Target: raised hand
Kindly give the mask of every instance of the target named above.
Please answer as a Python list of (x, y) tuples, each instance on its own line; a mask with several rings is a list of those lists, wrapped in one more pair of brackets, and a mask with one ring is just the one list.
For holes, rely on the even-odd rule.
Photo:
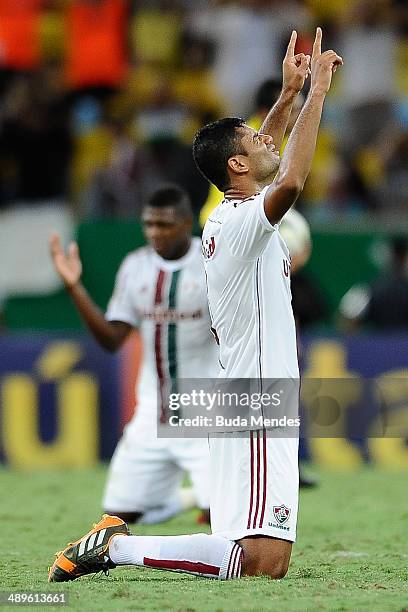
[(295, 48), (297, 37), (297, 32), (293, 30), (291, 36), (283, 62), (283, 88), (290, 89), (296, 92), (298, 92), (302, 89), (306, 79), (310, 73), (310, 56), (302, 53), (295, 55)]
[(326, 94), (330, 88), (332, 76), (339, 66), (343, 66), (343, 60), (334, 50), (329, 50), (321, 53), (322, 31), (319, 26), (316, 31), (315, 42), (314, 40), (311, 63), (311, 90), (319, 90)]
[(51, 256), (56, 270), (67, 288), (70, 288), (77, 284), (80, 279), (82, 272), (82, 264), (79, 255), (78, 243), (72, 242), (69, 246), (66, 254), (61, 244), (60, 238), (58, 234), (53, 234), (50, 238), (49, 244)]

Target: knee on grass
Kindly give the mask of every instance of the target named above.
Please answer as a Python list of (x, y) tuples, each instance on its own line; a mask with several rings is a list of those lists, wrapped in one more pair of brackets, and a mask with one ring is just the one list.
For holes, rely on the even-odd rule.
[(252, 576), (265, 576), (274, 579), (282, 579), (287, 573), (291, 556), (292, 542), (284, 541), (273, 538), (258, 538), (245, 538), (239, 542), (243, 549), (243, 575)]
[(264, 576), (273, 579), (283, 579), (287, 573), (289, 565), (289, 560), (284, 557), (278, 558), (275, 557), (273, 560), (262, 558), (254, 558), (246, 559), (244, 554), (243, 571), (243, 575), (250, 576)]

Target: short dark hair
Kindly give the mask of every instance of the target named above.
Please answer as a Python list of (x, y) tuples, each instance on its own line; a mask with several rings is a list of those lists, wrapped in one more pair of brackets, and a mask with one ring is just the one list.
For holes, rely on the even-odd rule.
[(234, 155), (239, 154), (245, 154), (245, 151), (241, 144), (236, 129), (246, 124), (243, 119), (235, 117), (228, 117), (208, 124), (201, 128), (196, 134), (193, 145), (193, 154), (194, 160), (199, 170), (207, 180), (213, 183), (216, 187), (222, 191), (229, 187), (229, 178), (227, 170), (228, 159)]
[(193, 216), (193, 212), (190, 198), (187, 192), (176, 184), (165, 184), (154, 191), (147, 200), (146, 205), (147, 206), (155, 208), (161, 208), (172, 207), (176, 208), (180, 216), (187, 217)]

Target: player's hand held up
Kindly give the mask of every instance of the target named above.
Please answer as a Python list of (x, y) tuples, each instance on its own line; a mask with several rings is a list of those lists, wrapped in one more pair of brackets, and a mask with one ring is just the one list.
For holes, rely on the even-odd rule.
[(337, 68), (343, 65), (343, 60), (334, 50), (329, 50), (322, 53), (321, 49), (322, 33), (321, 28), (317, 28), (315, 40), (313, 45), (313, 49), (311, 63), (311, 92), (317, 92), (325, 94), (329, 91), (331, 85), (332, 77)]
[(291, 36), (283, 62), (283, 89), (291, 90), (297, 93), (301, 91), (306, 80), (310, 73), (310, 55), (306, 55), (302, 53), (295, 54), (295, 49), (297, 38), (297, 32), (293, 30)]
[(342, 58), (332, 50), (321, 53), (321, 47), (322, 33), (321, 28), (317, 28), (313, 49), (311, 63), (311, 87), (305, 103), (290, 135), (282, 157), (278, 173), (275, 180), (269, 188), (265, 196), (264, 207), (267, 218), (273, 224), (281, 220), (288, 209), (292, 206), (303, 189), (311, 168), (325, 97), (330, 87), (333, 73), (343, 62)]
[(130, 324), (122, 321), (110, 321), (105, 318), (104, 314), (93, 301), (83, 286), (80, 282), (82, 271), (82, 264), (80, 259), (78, 245), (73, 241), (69, 246), (66, 253), (62, 247), (59, 235), (54, 233), (50, 238), (49, 244), (51, 256), (56, 270), (61, 278), (76, 308), (82, 319), (100, 345), (111, 352), (117, 350), (123, 343), (129, 334), (132, 328)]
[(82, 272), (82, 264), (79, 255), (78, 243), (72, 242), (69, 246), (66, 254), (61, 244), (60, 238), (58, 234), (53, 234), (50, 238), (49, 244), (51, 256), (56, 270), (61, 278), (66, 288), (71, 288), (79, 282)]

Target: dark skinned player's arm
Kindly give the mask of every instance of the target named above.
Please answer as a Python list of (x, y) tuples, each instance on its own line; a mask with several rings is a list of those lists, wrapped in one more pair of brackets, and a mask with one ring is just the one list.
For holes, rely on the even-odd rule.
[(71, 286), (66, 286), (66, 289), (83, 321), (99, 344), (108, 351), (113, 352), (119, 349), (133, 329), (131, 325), (125, 322), (117, 321), (108, 321), (105, 317), (103, 313), (93, 301), (82, 284), (78, 282)]
[(275, 180), (266, 193), (264, 205), (267, 218), (273, 224), (278, 222), (295, 202), (304, 187), (305, 182), (310, 171), (316, 144), (322, 113), (324, 101), (331, 84), (332, 75), (336, 68), (343, 63), (341, 58), (332, 50), (321, 53), (321, 30), (318, 28), (313, 49), (312, 66), (312, 80), (310, 93), (292, 131), (283, 155), (278, 173)]

